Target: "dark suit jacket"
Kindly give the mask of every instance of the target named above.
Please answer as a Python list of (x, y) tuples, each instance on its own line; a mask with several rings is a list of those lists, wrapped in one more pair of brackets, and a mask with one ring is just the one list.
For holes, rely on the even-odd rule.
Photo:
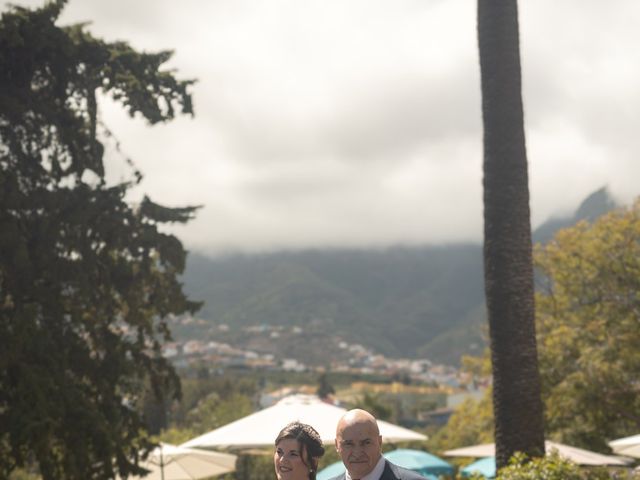
[[(380, 480), (424, 480), (424, 477), (415, 472), (398, 466), (392, 463), (385, 459), (385, 467)], [(329, 480), (345, 480), (346, 476), (346, 473), (344, 473)]]

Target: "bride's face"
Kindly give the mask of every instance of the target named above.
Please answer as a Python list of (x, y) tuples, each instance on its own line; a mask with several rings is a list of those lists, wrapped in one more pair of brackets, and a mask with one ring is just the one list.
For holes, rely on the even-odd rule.
[(286, 439), (286, 438), (277, 443), (274, 455), (274, 464), (276, 475), (279, 480), (308, 480), (309, 467), (305, 463), (303, 459), (303, 453), (302, 448), (298, 441), (294, 439)]

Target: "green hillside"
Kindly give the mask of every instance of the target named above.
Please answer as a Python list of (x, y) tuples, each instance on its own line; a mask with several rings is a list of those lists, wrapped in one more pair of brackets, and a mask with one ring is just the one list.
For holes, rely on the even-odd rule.
[(250, 256), (239, 256), (211, 259), (197, 255), (190, 255), (185, 284), (193, 298), (205, 300), (205, 304), (198, 316), (217, 324), (226, 324), (233, 328), (254, 325), (297, 325), (313, 331), (331, 332), (351, 342), (369, 346), (382, 353), (395, 356), (417, 356), (418, 349), (427, 354), (429, 344), (446, 332), (469, 322), (469, 314), (483, 299), (480, 247), (475, 244), (443, 247), (403, 248), (375, 251), (346, 250), (289, 252)]
[[(462, 353), (480, 353), (484, 347), (485, 317), (481, 247), (477, 243), (378, 250), (318, 250), (209, 258), (196, 254), (190, 254), (184, 282), (192, 298), (205, 302), (198, 316), (212, 326), (226, 324), (231, 330), (225, 337), (238, 339), (240, 328), (253, 325), (300, 326), (306, 333), (302, 347), (299, 340), (286, 346), (304, 361), (322, 359), (339, 338), (364, 345), (389, 356), (425, 358), (448, 364), (457, 364)], [(592, 219), (610, 209), (614, 203), (604, 188), (589, 196), (571, 218), (552, 219), (534, 231), (534, 239), (548, 240), (558, 228), (570, 225), (582, 218)], [(199, 336), (209, 335), (213, 339), (219, 334), (203, 329)], [(175, 331), (177, 337), (188, 334), (178, 327)]]

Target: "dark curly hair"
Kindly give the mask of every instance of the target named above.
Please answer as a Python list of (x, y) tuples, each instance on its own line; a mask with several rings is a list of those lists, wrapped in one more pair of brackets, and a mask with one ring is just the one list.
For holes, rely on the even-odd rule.
[(276, 447), (282, 439), (293, 439), (297, 440), (301, 447), (303, 453), (302, 457), (303, 463), (309, 467), (309, 480), (315, 480), (318, 466), (318, 460), (325, 452), (320, 435), (314, 428), (307, 424), (295, 421), (285, 426), (280, 432), (274, 442)]

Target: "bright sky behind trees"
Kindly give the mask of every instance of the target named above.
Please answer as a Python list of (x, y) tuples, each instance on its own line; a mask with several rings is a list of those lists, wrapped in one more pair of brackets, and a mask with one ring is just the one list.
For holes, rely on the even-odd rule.
[[(90, 31), (108, 40), (125, 39), (142, 50), (176, 49), (172, 64), (185, 76), (199, 79), (194, 89), (196, 116), (151, 129), (141, 120), (130, 121), (120, 109), (104, 102), (103, 118), (120, 140), (122, 150), (146, 176), (139, 191), (171, 205), (204, 204), (196, 220), (176, 231), (188, 248), (208, 252), (332, 246), (378, 246), (482, 239), (480, 87), (475, 24), (475, 2), (465, 0), (419, 1), (234, 0), (173, 2), (166, 0), (69, 0), (62, 22), (91, 21)], [(534, 227), (552, 215), (573, 210), (585, 196), (605, 184), (624, 202), (638, 195), (637, 180), (640, 176), (640, 90), (640, 54), (637, 49), (640, 6), (636, 0), (622, 0), (612, 3), (590, 0), (538, 0), (520, 5), (523, 88)], [(131, 174), (121, 157), (111, 152), (111, 179)], [(39, 5), (36, 0), (17, 0), (19, 5)]]

